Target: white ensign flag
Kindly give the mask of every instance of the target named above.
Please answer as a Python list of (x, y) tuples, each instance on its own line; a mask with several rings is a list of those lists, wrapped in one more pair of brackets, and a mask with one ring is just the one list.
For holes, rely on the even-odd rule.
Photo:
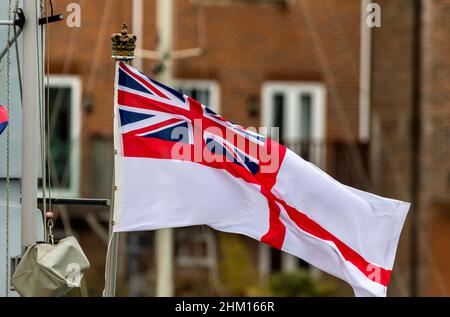
[(381, 197), (343, 185), (312, 164), (306, 161), (288, 149), (265, 137), (226, 120), (199, 102), (153, 80), (126, 64), (117, 63), (115, 97), (115, 182), (116, 186), (114, 224), (114, 231), (133, 231), (197, 225), (206, 225), (221, 231), (243, 234), (294, 255), (316, 267), (348, 282), (353, 288), (357, 296), (385, 296), (391, 274), (400, 235), (410, 204), (405, 202)]

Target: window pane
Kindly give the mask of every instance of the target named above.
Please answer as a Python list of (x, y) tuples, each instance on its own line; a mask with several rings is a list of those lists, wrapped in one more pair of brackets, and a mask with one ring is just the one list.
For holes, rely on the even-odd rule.
[(203, 89), (203, 94), (201, 100), (199, 100), (201, 103), (209, 107), (215, 107), (218, 105), (211, 105), (210, 95), (210, 91), (205, 89), (204, 91)]
[(303, 140), (308, 140), (311, 138), (312, 134), (311, 128), (312, 124), (312, 108), (311, 110), (312, 102), (312, 96), (309, 94), (302, 94), (300, 97), (300, 138)]
[(190, 89), (189, 92), (189, 96), (198, 101), (198, 90), (196, 89)]
[(178, 87), (178, 90), (182, 93), (190, 97), (207, 106), (212, 107), (217, 106), (215, 105), (211, 105), (210, 102), (210, 90), (207, 88), (190, 88)]
[[(283, 143), (284, 118), (285, 98), (284, 94), (280, 93), (276, 93), (273, 97), (273, 122), (272, 126), (274, 127), (278, 127), (279, 128), (278, 133), (279, 133), (278, 138), (279, 143)], [(277, 140), (275, 134), (274, 136), (271, 132), (271, 137), (275, 140)]]
[(51, 173), (52, 185), (56, 188), (70, 189), (70, 181), (71, 177), (70, 173), (71, 169), (70, 165), (71, 145), (71, 90), (70, 88), (58, 88), (49, 88), (50, 128), (50, 148), (52, 167)]

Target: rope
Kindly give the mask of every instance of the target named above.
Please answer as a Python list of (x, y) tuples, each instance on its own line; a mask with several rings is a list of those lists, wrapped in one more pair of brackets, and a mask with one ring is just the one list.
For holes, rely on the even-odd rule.
[[(76, 32), (76, 28), (73, 28), (70, 34), (70, 38), (69, 42), (67, 46), (67, 53), (65, 56), (64, 62), (61, 73), (68, 73), (73, 61), (73, 56), (76, 49), (76, 43), (79, 33), (80, 32)], [(62, 98), (62, 94), (58, 91), (56, 95), (52, 110), (53, 114), (51, 118), (47, 117), (47, 125), (48, 137), (47, 142), (50, 146), (51, 132), (49, 132), (54, 130), (58, 116), (59, 110), (61, 106)], [(56, 187), (60, 183), (57, 177), (57, 173), (52, 163), (52, 158), (49, 153), (47, 158), (48, 179), (48, 185), (54, 184)], [(70, 222), (65, 221), (63, 216), (63, 226), (65, 235), (71, 235), (72, 231), (70, 227)], [(87, 0), (80, 0), (79, 3), (82, 7)], [(67, 172), (67, 166), (64, 172), (63, 179), (65, 181)], [(49, 185), (49, 198), (51, 198), (51, 189)], [(65, 210), (63, 209), (59, 211), (64, 214)], [(73, 149), (71, 144), (70, 151), (74, 150)], [(50, 81), (47, 77), (47, 83)], [(50, 205), (49, 209), (52, 209), (51, 204)], [(50, 64), (48, 59), (47, 65)], [(47, 84), (48, 90), (50, 86)], [(51, 0), (50, 5), (52, 6)], [(54, 217), (56, 218), (56, 213)], [(49, 54), (46, 55), (49, 57)], [(49, 93), (46, 94), (49, 96)]]
[[(50, 86), (49, 82), (50, 64), (50, 51), (48, 38), (49, 36), (48, 27), (49, 23), (45, 24), (46, 48), (47, 64), (46, 85), (47, 91), (45, 105), (46, 116), (47, 126), (47, 154), (46, 152), (47, 158), (47, 169), (49, 174), (48, 181), (49, 211), (52, 212), (51, 193), (51, 182), (52, 176), (51, 161), (50, 140), (50, 136), (51, 132), (49, 127), (50, 115), (49, 103), (50, 97)], [(52, 233), (52, 229), (54, 226), (53, 219), (48, 219), (47, 225), (49, 232), (49, 239), (52, 244), (54, 244), (53, 234)], [(50, 0), (51, 10), (53, 13), (53, 6)], [(48, 12), (48, 0), (46, 3), (46, 9)], [(41, 3), (44, 3), (44, 0), (41, 0)]]
[[(44, 220), (44, 223), (46, 223), (46, 218), (47, 202), (46, 198), (47, 192), (47, 182), (46, 180), (47, 176), (45, 160), (45, 115), (43, 107), (43, 78), (43, 55), (42, 53), (39, 57), (38, 68), (38, 74), (39, 72), (38, 80), (39, 90), (38, 88), (39, 107), (39, 111), (40, 119), (39, 123), (40, 127), (40, 139), (41, 161), (42, 187), (43, 205), (43, 209), (42, 216)], [(41, 26), (40, 30), (41, 40), (41, 48), (43, 44), (43, 31)], [(44, 14), (41, 0), (40, 11), (41, 18)], [(44, 224), (44, 231), (46, 237), (47, 235), (47, 230)]]
[[(5, 221), (6, 231), (5, 229), (6, 240), (5, 253), (6, 257), (5, 266), (6, 275), (5, 284), (5, 296), (8, 297), (10, 288), (10, 259), (9, 252), (10, 254), (9, 245), (9, 229), (10, 201), (10, 189), (11, 185), (10, 178), (10, 133), (11, 119), (8, 126), (6, 133), (6, 204)], [(7, 53), (6, 74), (6, 84), (7, 104), (6, 106), (9, 114), (11, 100), (10, 95), (10, 73), (11, 59), (10, 52), (8, 49)], [(20, 0), (16, 0), (14, 6), (14, 12), (12, 9), (12, 0), (9, 0), (8, 11), (8, 20), (11, 20), (13, 13), (16, 14)], [(11, 29), (12, 28), (8, 27), (8, 32), (7, 37), (9, 40), (11, 33)], [(17, 51), (17, 45), (16, 47), (16, 53)]]
[[(10, 156), (9, 149), (10, 151), (10, 132), (10, 127), (8, 127), (6, 133), (6, 211), (5, 215), (6, 235), (6, 241), (5, 252), (6, 256), (5, 265), (6, 269), (5, 290), (5, 296), (8, 297), (9, 295), (9, 266), (10, 262), (9, 255), (9, 219), (10, 205), (9, 201), (10, 195)], [(6, 106), (9, 114), (10, 104), (10, 62), (11, 64), (10, 55), (9, 49), (7, 53), (6, 72), (6, 84), (7, 104)], [(8, 19), (11, 20), (11, 10), (12, 2), (13, 1), (9, 0), (8, 15)], [(10, 39), (10, 29), (8, 26), (8, 33), (7, 38)]]
[[(43, 208), (44, 230), (47, 243), (54, 244), (54, 239), (52, 230), (54, 226), (53, 220), (46, 217), (47, 211), (52, 212), (51, 197), (51, 180), (50, 157), (50, 145), (49, 114), (49, 51), (48, 40), (43, 40), (48, 38), (48, 22), (45, 26), (41, 26), (40, 31), (40, 45), (42, 49), (38, 55), (39, 77), (39, 99), (40, 121), (41, 151), (42, 190), (43, 200)], [(40, 3), (40, 16), (45, 17), (48, 10), (48, 2), (41, 0)], [(45, 59), (44, 54), (44, 49), (47, 50), (47, 86), (45, 88), (44, 77)], [(47, 87), (47, 93), (48, 94), (43, 93)], [(48, 206), (47, 203), (47, 195), (48, 197)]]
[[(18, 42), (16, 39), (15, 44), (16, 60), (17, 66), (18, 76), (20, 92), (21, 101), (22, 101), (23, 95), (22, 83), (21, 72), (20, 60), (19, 55)], [(17, 15), (18, 18), (17, 9), (18, 11), (18, 2), (16, 2), (16, 6), (14, 10), (14, 19)], [(17, 35), (17, 28), (15, 24), (13, 26), (14, 33), (14, 37), (18, 36)]]
[[(107, 247), (106, 259), (105, 268), (105, 286), (102, 295), (102, 297), (108, 297), (112, 294), (110, 294), (111, 290), (115, 291), (115, 279), (113, 277), (112, 282), (109, 278), (110, 264), (111, 260), (111, 249), (112, 243), (115, 238), (117, 238), (117, 233), (115, 233), (111, 228), (111, 235), (110, 235)], [(112, 287), (111, 283), (113, 283), (114, 284)]]

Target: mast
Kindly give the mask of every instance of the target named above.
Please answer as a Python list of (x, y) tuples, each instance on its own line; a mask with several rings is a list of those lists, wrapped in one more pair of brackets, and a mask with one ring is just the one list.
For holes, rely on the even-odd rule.
[[(115, 108), (113, 115), (114, 121), (114, 151), (113, 149), (114, 157), (113, 182), (112, 187), (112, 196), (110, 218), (108, 246), (107, 251), (105, 271), (105, 282), (104, 297), (114, 297), (116, 289), (117, 269), (118, 246), (119, 238), (119, 234), (113, 231), (115, 211), (117, 207), (116, 200), (119, 190), (120, 192), (121, 182), (120, 178), (116, 174), (119, 169), (118, 166), (119, 162), (118, 157), (120, 151), (118, 129), (118, 115)], [(112, 57), (116, 62), (116, 68), (119, 61), (127, 63), (134, 59), (134, 52), (136, 40), (136, 35), (128, 33), (127, 23), (123, 23), (121, 32), (112, 34), (111, 36), (112, 44)]]
[[(161, 72), (159, 73), (158, 80), (169, 86), (172, 86), (172, 63), (173, 21), (173, 0), (158, 0), (157, 7), (158, 55), (163, 67)], [(163, 297), (173, 296), (174, 292), (173, 269), (173, 229), (162, 229), (156, 231), (155, 235), (156, 255), (156, 296)], [(110, 228), (110, 240), (108, 248), (105, 289), (104, 296), (114, 296), (115, 292), (116, 271), (117, 263), (117, 235), (112, 233), (112, 228)], [(137, 28), (138, 32), (143, 32), (141, 15), (143, 4), (142, 0), (135, 0), (133, 3), (133, 26)], [(134, 52), (123, 52), (115, 47), (113, 38), (113, 57), (116, 61), (123, 60), (128, 61), (135, 58)], [(131, 36), (126, 32), (122, 32), (122, 35), (116, 34), (112, 36), (119, 37)], [(142, 59), (138, 59), (134, 66), (142, 66)], [(135, 46), (133, 41), (133, 51)]]
[[(144, 7), (143, 0), (133, 0), (132, 5), (132, 30), (135, 35), (140, 41), (136, 41), (136, 50), (142, 49), (143, 45), (143, 17)], [(143, 65), (142, 62), (142, 58), (138, 54), (133, 61), (133, 66), (138, 69), (142, 70)]]
[(24, 9), (27, 19), (23, 31), (23, 95), (22, 118), (22, 166), (21, 189), (22, 194), (21, 245), (23, 250), (28, 246), (36, 242), (36, 221), (37, 199), (37, 165), (38, 157), (36, 135), (38, 118), (37, 114), (38, 86), (39, 79), (38, 68), (38, 46), (37, 31), (38, 27), (37, 10), (37, 0), (33, 1), (24, 1)]
[[(139, 240), (140, 236), (137, 232), (129, 234), (124, 232), (127, 250), (128, 270), (129, 275), (128, 282), (128, 296), (134, 297), (135, 296), (139, 296), (140, 281), (139, 274)], [(135, 43), (135, 51), (142, 49), (144, 40), (143, 31), (143, 15), (144, 9), (143, 4), (143, 0), (133, 0), (132, 5), (132, 31), (139, 40)], [(143, 67), (142, 57), (136, 55), (133, 61), (133, 66), (142, 71)]]
[(360, 39), (361, 37), (360, 46), (360, 59), (359, 100), (359, 140), (364, 143), (370, 142), (370, 121), (371, 120), (370, 109), (371, 81), (372, 35), (372, 28), (367, 25), (367, 9), (372, 2), (372, 0), (361, 0), (361, 31)]
[[(172, 60), (173, 30), (173, 0), (158, 0), (156, 13), (157, 17), (158, 47), (157, 48), (163, 67), (157, 79), (167, 86), (172, 86)], [(155, 243), (156, 247), (156, 296), (161, 297), (168, 297), (174, 295), (173, 264), (173, 229), (161, 229), (156, 231)]]

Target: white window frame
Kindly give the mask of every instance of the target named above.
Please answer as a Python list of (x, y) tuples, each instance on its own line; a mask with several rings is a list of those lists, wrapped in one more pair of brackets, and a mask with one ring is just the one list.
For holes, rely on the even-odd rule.
[(78, 197), (80, 193), (80, 175), (81, 165), (80, 167), (81, 139), (82, 101), (82, 86), (81, 77), (74, 75), (49, 75), (49, 84), (50, 88), (71, 88), (71, 102), (70, 106), (71, 124), (70, 134), (71, 140), (70, 167), (70, 184), (69, 189), (65, 189), (54, 187), (51, 188), (52, 196), (65, 198), (72, 197)]
[[(298, 107), (298, 99), (301, 94), (308, 93), (313, 96), (312, 111), (312, 120), (311, 124), (312, 128), (311, 135), (309, 139), (314, 144), (324, 144), (326, 133), (326, 88), (321, 82), (279, 82), (273, 81), (264, 83), (262, 90), (262, 102), (261, 121), (263, 126), (269, 128), (272, 126), (274, 113), (273, 114), (272, 99), (274, 94), (281, 93), (286, 96), (287, 111), (283, 112), (283, 119), (286, 123), (286, 127), (283, 133), (285, 140), (294, 142), (299, 140), (298, 129), (298, 121), (300, 117), (300, 107)], [(312, 147), (311, 158), (311, 162), (325, 170), (326, 147), (316, 146)]]
[(272, 127), (273, 115), (272, 98), (274, 94), (282, 93), (287, 97), (286, 101), (288, 110), (284, 112), (284, 119), (287, 124), (287, 130), (284, 135), (288, 139), (298, 138), (296, 130), (298, 123), (297, 119), (299, 118), (298, 96), (305, 92), (313, 95), (312, 114), (312, 124), (311, 139), (315, 141), (322, 141), (325, 139), (326, 117), (326, 88), (322, 83), (314, 82), (273, 82), (265, 82), (262, 88), (262, 104), (261, 121), (264, 127)]
[(187, 89), (205, 89), (209, 90), (210, 94), (210, 98), (211, 100), (209, 105), (204, 105), (209, 107), (217, 113), (220, 113), (220, 90), (219, 85), (216, 81), (212, 80), (188, 79), (177, 79), (173, 81), (174, 87), (178, 88)]

